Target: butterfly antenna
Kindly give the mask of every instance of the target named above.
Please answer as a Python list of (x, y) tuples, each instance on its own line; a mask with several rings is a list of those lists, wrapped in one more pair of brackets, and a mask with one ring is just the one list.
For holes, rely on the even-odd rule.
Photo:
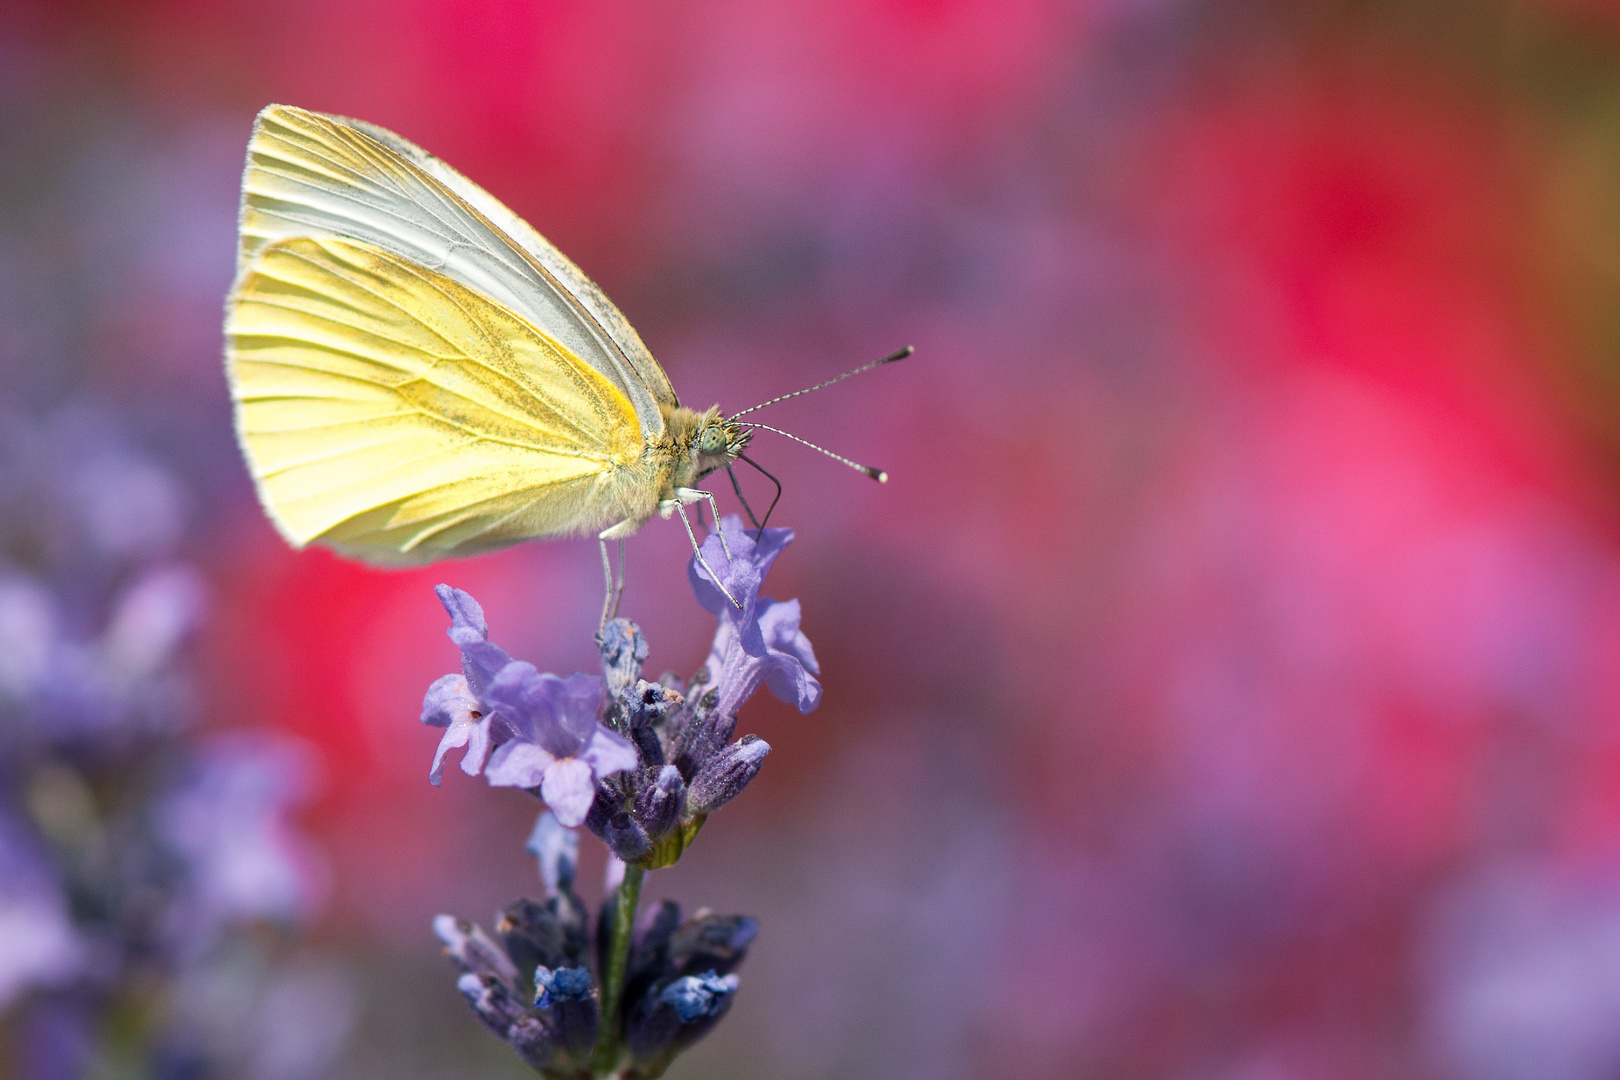
[(731, 420), (773, 404), (810, 393), (832, 385), (855, 375), (905, 358), (913, 354), (915, 347), (907, 346), (883, 358), (860, 366), (819, 384), (773, 398), (767, 401), (740, 411), (732, 415)]
[(767, 425), (750, 422), (742, 422), (740, 426), (766, 430), (783, 436), (817, 451), (854, 469), (881, 483), (886, 483), (889, 475), (883, 470), (860, 464), (790, 433)]

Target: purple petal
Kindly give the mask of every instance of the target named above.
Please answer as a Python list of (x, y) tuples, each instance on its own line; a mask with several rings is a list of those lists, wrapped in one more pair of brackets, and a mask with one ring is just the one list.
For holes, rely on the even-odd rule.
[(808, 638), (799, 631), (800, 609), (797, 600), (782, 602), (764, 598), (759, 602), (751, 646), (750, 635), (738, 631), (731, 621), (722, 616), (707, 665), (717, 696), (717, 710), (733, 715), (762, 682), (768, 682), (776, 696), (808, 713), (819, 705), (822, 689), (814, 675), (819, 669)]
[(465, 676), (460, 674), (450, 674), (441, 677), (431, 685), (424, 698), (420, 720), (424, 725), (447, 727), (457, 719), (468, 714), (481, 711), (478, 699), (471, 693)]
[(482, 768), (490, 748), (490, 717), (483, 715), (482, 705), (470, 692), (465, 676), (452, 674), (437, 679), (424, 698), (421, 720), (424, 724), (448, 728), (439, 743), (430, 771), (430, 782), (437, 787), (442, 779), (443, 759), (450, 749), (471, 744), (461, 763), (462, 770), (469, 775), (477, 775)]
[(468, 748), (461, 761), (461, 768), (467, 775), (476, 776), (483, 768), (490, 751), (490, 725), (492, 717), (486, 716), (481, 719), (466, 715), (451, 721), (439, 743), (430, 770), (430, 783), (437, 787), (441, 782), (444, 759), (449, 750), (466, 745)]
[(541, 797), (556, 816), (559, 823), (568, 828), (578, 827), (585, 819), (595, 795), (595, 785), (590, 764), (577, 758), (557, 761), (545, 770), (541, 786)]
[(745, 637), (750, 635), (754, 609), (763, 580), (774, 560), (794, 537), (790, 529), (765, 529), (762, 538), (756, 543), (753, 533), (743, 528), (739, 517), (732, 515), (722, 520), (721, 527), (731, 556), (728, 560), (719, 533), (711, 533), (700, 546), (703, 559), (720, 578), (742, 610), (731, 603), (695, 556), (688, 564), (689, 581), (700, 604), (706, 609), (726, 619), (736, 619), (742, 627)]
[(484, 770), (486, 781), (492, 786), (510, 786), (530, 789), (540, 787), (547, 771), (558, 759), (536, 744), (518, 739), (504, 744), (495, 751)]
[(454, 627), (465, 627), (474, 630), (480, 637), (488, 638), (488, 626), (481, 606), (468, 592), (442, 584), (435, 587), (435, 592), (451, 618)]
[(818, 680), (806, 670), (804, 666), (795, 660), (777, 660), (782, 654), (772, 654), (773, 663), (767, 671), (766, 682), (774, 695), (783, 702), (795, 705), (801, 713), (808, 713), (818, 707), (822, 696), (822, 687)]
[(561, 685), (553, 689), (557, 720), (563, 728), (582, 741), (589, 739), (594, 730), (600, 730), (596, 720), (602, 708), (604, 681), (600, 676), (583, 673), (576, 673), (558, 681)]
[(819, 667), (808, 639), (800, 630), (801, 611), (798, 599), (779, 602), (766, 597), (760, 604), (758, 620), (763, 640), (769, 650), (787, 653), (795, 658), (813, 673), (819, 674)]
[(487, 686), (502, 669), (514, 661), (504, 649), (488, 641), (472, 628), (461, 626), (452, 626), (448, 632), (450, 638), (462, 652), (463, 671), (473, 692), (482, 695)]
[(596, 725), (596, 717), (601, 705), (603, 681), (598, 675), (575, 674), (565, 680), (549, 673), (541, 674), (527, 662), (513, 661), (499, 672), (482, 693), (482, 699), (500, 712), (523, 738), (541, 745), (556, 757), (571, 757), (578, 753)]
[(823, 688), (814, 676), (819, 668), (808, 638), (799, 630), (800, 612), (798, 600), (778, 602), (767, 599), (759, 619), (762, 635), (770, 651), (766, 677), (767, 684), (778, 699), (794, 705), (803, 713), (808, 713), (819, 705)]
[(638, 757), (633, 744), (628, 740), (598, 724), (587, 740), (578, 757), (589, 765), (597, 778), (633, 769), (638, 766)]
[(472, 723), (466, 751), (460, 763), (461, 770), (468, 776), (477, 776), (483, 769), (491, 751), (492, 741), (492, 723), (495, 714), (490, 714)]

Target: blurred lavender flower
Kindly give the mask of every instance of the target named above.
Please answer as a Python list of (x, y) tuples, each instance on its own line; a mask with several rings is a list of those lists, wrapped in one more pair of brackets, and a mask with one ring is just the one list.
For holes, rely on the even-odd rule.
[[(458, 986), (478, 1016), (544, 1076), (555, 1078), (654, 1078), (726, 1013), (738, 988), (737, 968), (758, 930), (753, 918), (699, 912), (683, 922), (678, 905), (667, 900), (638, 922), (633, 918), (643, 873), (675, 863), (710, 814), (736, 797), (758, 772), (770, 747), (751, 734), (732, 743), (739, 708), (762, 684), (806, 713), (817, 706), (821, 692), (813, 650), (800, 628), (799, 604), (760, 596), (764, 575), (793, 537), (785, 528), (748, 533), (734, 516), (722, 522), (730, 557), (715, 534), (703, 542), (703, 562), (723, 569), (718, 583), (695, 556), (687, 572), (698, 601), (720, 620), (704, 667), (685, 685), (670, 675), (654, 683), (641, 677), (649, 646), (633, 621), (614, 618), (596, 638), (604, 675), (545, 675), (490, 643), (483, 611), (470, 594), (441, 585), (436, 592), (451, 617), (450, 637), (462, 651), (463, 670), (433, 682), (423, 703), (422, 722), (445, 728), (429, 776), (437, 784), (447, 750), (466, 745), (462, 769), (496, 786), (525, 787), (548, 803), (527, 844), (539, 861), (547, 901), (519, 900), (500, 914), (493, 937), (470, 923), (441, 914), (433, 927), (462, 974)], [(582, 822), (608, 846), (617, 870), (591, 936), (585, 910), (572, 890), (579, 842), (571, 827)]]
[(1620, 1075), (1620, 892), (1612, 866), (1580, 874), (1518, 858), (1454, 882), (1435, 905), (1426, 941), (1424, 1033), (1447, 1075), (1468, 1080), (1591, 1080)]
[(64, 893), (43, 853), (17, 822), (0, 812), (0, 1010), (4, 1009), (22, 992), (32, 986), (60, 984), (80, 974), (88, 958), (85, 945), (73, 928)]
[[(331, 1002), (341, 978), (284, 981), (280, 962), (266, 959), (248, 983), (229, 976), (240, 1011), (227, 1024), (208, 1023), (202, 1013), (227, 999), (218, 980), (206, 995), (187, 992), (236, 947), (243, 924), (268, 921), (288, 925), (311, 912), (317, 893), (314, 861), (287, 821), (291, 805), (309, 792), (311, 751), (293, 740), (247, 733), (216, 737), (198, 748), (187, 738), (195, 707), (183, 653), (205, 617), (208, 595), (200, 573), (175, 557), (183, 523), (184, 493), (166, 473), (119, 442), (106, 418), (73, 410), (38, 425), (0, 415), (0, 1010), (16, 1005), (18, 1064), (8, 1075), (77, 1076), (112, 1055), (153, 1076), (270, 1075), (274, 1052), (238, 1045), (274, 1013), (296, 1014), (301, 984), (325, 986), (311, 998)], [(329, 1054), (300, 1057), (300, 1075), (317, 1075)], [(134, 1005), (155, 999), (169, 1002), (162, 1010)], [(341, 1008), (330, 1015), (346, 1030)]]
[(236, 923), (259, 920), (292, 924), (312, 913), (319, 890), (318, 861), (288, 821), (293, 806), (312, 794), (315, 765), (311, 750), (301, 742), (265, 733), (238, 733), (214, 737), (205, 744), (177, 787), (162, 797), (155, 810), (156, 833), (185, 864), (187, 886), (176, 899), (170, 914), (170, 934), (186, 949), (205, 948), (223, 927)]

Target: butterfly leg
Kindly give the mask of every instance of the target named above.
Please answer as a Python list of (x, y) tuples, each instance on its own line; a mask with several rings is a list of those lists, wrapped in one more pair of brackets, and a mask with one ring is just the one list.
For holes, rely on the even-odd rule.
[(724, 532), (721, 526), (721, 520), (713, 494), (707, 491), (688, 488), (675, 488), (676, 501), (681, 505), (702, 501), (706, 501), (714, 517), (715, 525), (715, 531), (719, 534), (722, 548), (729, 563), (732, 557)]
[[(623, 537), (634, 532), (639, 523), (630, 519), (602, 531), (598, 535), (606, 584), (606, 591), (599, 631), (605, 630), (607, 623), (616, 616), (624, 585), (624, 556)], [(619, 572), (616, 586), (607, 545), (609, 539), (618, 540)]]
[(604, 604), (600, 621), (598, 633), (602, 633), (610, 619), (615, 599), (612, 569), (608, 552), (607, 541), (599, 536), (599, 542), (606, 585)]
[(696, 557), (700, 566), (707, 572), (709, 576), (734, 607), (741, 609), (741, 605), (726, 587), (719, 577), (708, 564), (704, 558), (684, 506), (680, 501), (676, 499), (675, 507), (686, 529)]

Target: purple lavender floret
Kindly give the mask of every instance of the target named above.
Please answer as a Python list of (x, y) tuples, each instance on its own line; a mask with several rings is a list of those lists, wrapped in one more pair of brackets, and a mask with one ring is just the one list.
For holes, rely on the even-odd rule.
[(514, 736), (493, 752), (484, 774), (490, 785), (536, 789), (564, 827), (576, 827), (584, 821), (594, 797), (598, 778), (637, 767), (636, 751), (629, 741), (596, 721), (602, 699), (603, 679), (578, 673), (565, 679), (541, 673), (525, 662), (515, 661), (501, 671), (486, 690), (483, 700), (514, 728)]
[(439, 678), (430, 688), (423, 702), (422, 723), (446, 728), (435, 755), (429, 781), (439, 783), (445, 754), (452, 748), (467, 746), (461, 768), (469, 775), (483, 774), (491, 786), (515, 786), (535, 791), (555, 813), (562, 826), (575, 827), (585, 819), (599, 781), (609, 775), (637, 767), (636, 751), (628, 740), (597, 722), (603, 700), (603, 679), (581, 673), (564, 678), (539, 672), (529, 663), (517, 660), (488, 640), (488, 626), (480, 605), (466, 592), (441, 584), (435, 591), (453, 620), (448, 635), (461, 651), (464, 671)]
[(700, 604), (721, 620), (705, 669), (707, 682), (716, 690), (715, 710), (732, 715), (763, 681), (780, 700), (796, 705), (803, 714), (813, 710), (820, 702), (819, 667), (808, 639), (800, 630), (800, 609), (797, 600), (782, 602), (758, 595), (764, 578), (774, 560), (794, 538), (791, 529), (762, 529), (757, 535), (746, 530), (734, 514), (722, 520), (725, 548), (718, 534), (710, 533), (701, 546), (703, 561), (714, 569), (740, 608), (728, 599), (695, 556), (688, 565), (688, 578)]

